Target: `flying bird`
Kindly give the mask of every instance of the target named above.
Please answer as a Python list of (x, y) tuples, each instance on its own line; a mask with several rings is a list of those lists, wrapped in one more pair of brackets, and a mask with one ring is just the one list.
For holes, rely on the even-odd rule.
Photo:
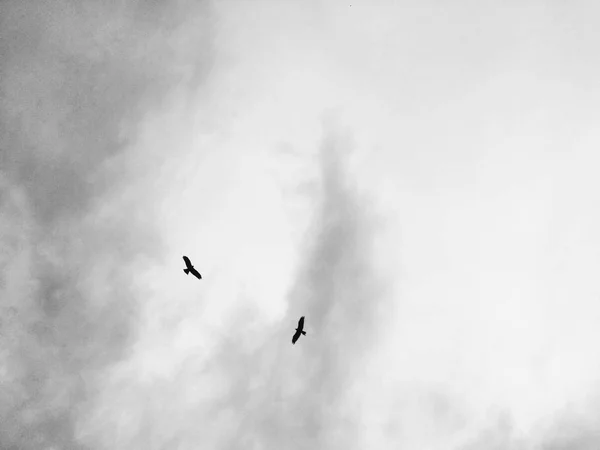
[(292, 340), (292, 344), (295, 344), (298, 339), (299, 339), (300, 335), (306, 335), (306, 331), (303, 331), (305, 317), (303, 315), (299, 320), (298, 325), (296, 329), (296, 333), (293, 336)]
[(186, 268), (182, 270), (187, 274), (192, 273), (192, 275), (193, 275), (199, 279), (203, 279), (200, 273), (194, 268), (191, 262), (187, 256), (183, 256), (183, 259), (186, 265)]

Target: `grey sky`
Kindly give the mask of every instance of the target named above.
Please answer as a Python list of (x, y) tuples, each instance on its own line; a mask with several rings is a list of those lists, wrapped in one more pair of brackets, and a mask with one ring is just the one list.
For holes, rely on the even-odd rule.
[[(583, 450), (599, 447), (598, 411), (600, 266), (598, 152), (598, 8), (595, 2), (271, 1), (170, 2), (1, 2), (0, 20), (0, 447), (10, 449), (166, 449), (309, 448)], [(203, 276), (202, 282), (183, 275), (181, 255), (189, 256)], [(295, 324), (305, 315), (307, 335), (291, 346)]]

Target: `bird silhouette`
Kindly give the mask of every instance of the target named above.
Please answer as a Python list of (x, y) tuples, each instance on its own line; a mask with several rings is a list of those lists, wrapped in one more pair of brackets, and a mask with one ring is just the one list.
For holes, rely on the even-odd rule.
[(194, 268), (191, 262), (187, 256), (183, 256), (183, 259), (186, 265), (186, 268), (182, 270), (187, 274), (191, 273), (196, 277), (199, 279), (203, 279), (200, 273)]
[(297, 325), (296, 332), (293, 336), (292, 340), (292, 344), (295, 344), (298, 339), (299, 339), (300, 335), (306, 335), (306, 333), (307, 332), (303, 331), (305, 317), (303, 315), (299, 320)]

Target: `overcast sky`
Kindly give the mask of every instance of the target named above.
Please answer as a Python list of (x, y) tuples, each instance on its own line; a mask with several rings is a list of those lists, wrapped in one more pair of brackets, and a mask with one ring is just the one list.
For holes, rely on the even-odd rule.
[[(0, 3), (0, 444), (2, 450), (388, 449), (441, 450), (588, 450), (600, 448), (600, 277), (600, 84), (600, 6), (597, 2), (380, 0), (128, 1), (8, 1)], [(204, 276), (201, 281), (182, 273), (184, 254)], [(298, 317), (305, 316), (307, 335), (290, 344)]]

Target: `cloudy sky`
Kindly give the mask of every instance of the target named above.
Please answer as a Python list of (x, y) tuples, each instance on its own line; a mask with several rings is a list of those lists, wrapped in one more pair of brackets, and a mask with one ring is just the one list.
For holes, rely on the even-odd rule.
[[(600, 283), (600, 152), (600, 59), (600, 7), (597, 2), (380, 0), (128, 1), (6, 1), (0, 3), (0, 448), (8, 450), (384, 449), (447, 450), (588, 450), (600, 448)], [(181, 255), (188, 255), (205, 278), (201, 281), (184, 275)], [(307, 335), (291, 346), (295, 324), (305, 315)]]

